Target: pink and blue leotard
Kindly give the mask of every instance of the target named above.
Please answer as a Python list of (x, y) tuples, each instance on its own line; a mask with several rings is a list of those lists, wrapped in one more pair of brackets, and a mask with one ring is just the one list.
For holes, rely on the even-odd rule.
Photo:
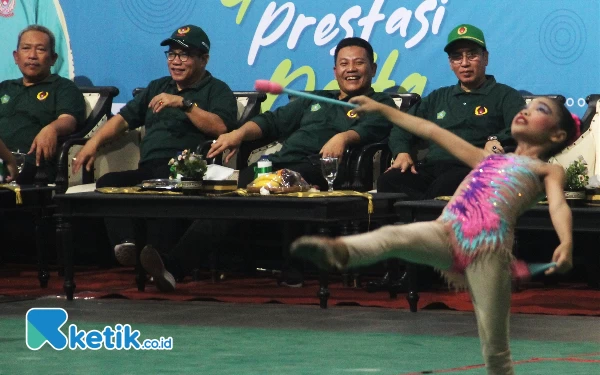
[[(538, 159), (512, 154), (494, 154), (485, 158), (463, 181), (443, 211), (438, 220), (444, 223), (451, 239), (454, 262), (450, 272), (456, 276), (463, 274), (466, 267), (484, 254), (491, 252), (501, 252), (511, 259), (515, 224), (520, 214), (544, 197), (543, 183), (532, 167), (542, 162)], [(447, 273), (448, 280), (456, 278)]]

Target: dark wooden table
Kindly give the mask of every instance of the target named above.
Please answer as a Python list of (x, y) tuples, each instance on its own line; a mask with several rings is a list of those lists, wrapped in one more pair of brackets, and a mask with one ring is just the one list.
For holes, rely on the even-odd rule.
[(47, 234), (51, 233), (52, 221), (52, 213), (54, 209), (53, 195), (55, 187), (50, 186), (20, 185), (21, 204), (17, 204), (16, 199), (16, 193), (12, 190), (4, 188), (0, 188), (0, 215), (6, 217), (14, 213), (21, 212), (31, 212), (35, 226), (35, 238), (38, 268), (38, 279), (42, 288), (47, 287), (48, 281), (50, 277), (47, 264), (48, 240)]
[[(400, 201), (394, 204), (399, 222), (408, 223), (413, 222), (428, 221), (437, 219), (448, 202), (439, 200), (425, 200), (423, 201)], [(530, 230), (555, 231), (549, 213), (548, 206), (540, 204), (533, 207), (522, 214), (517, 221), (516, 230)], [(590, 206), (583, 206), (579, 207), (571, 207), (573, 219), (573, 231), (577, 232), (600, 233), (600, 207)], [(418, 291), (414, 290), (415, 295), (409, 301), (412, 310), (414, 305), (415, 312), (418, 299)], [(596, 273), (587, 276), (594, 279), (590, 281), (595, 285), (599, 284), (600, 275)], [(596, 257), (593, 261), (600, 264), (600, 252), (598, 252)], [(416, 277), (413, 273), (412, 278)]]
[[(333, 226), (340, 227), (339, 233), (346, 234), (358, 233), (361, 229), (360, 223), (370, 220), (375, 220), (391, 222), (395, 221), (394, 203), (404, 195), (393, 193), (381, 193), (373, 195), (374, 212), (369, 218), (367, 198), (357, 196), (300, 198), (296, 197), (239, 197), (235, 196), (219, 197), (133, 194), (104, 194), (96, 192), (72, 194), (56, 194), (55, 199), (57, 206), (56, 220), (57, 230), (57, 248), (62, 251), (65, 270), (64, 289), (68, 299), (72, 299), (75, 288), (73, 264), (73, 245), (71, 227), (71, 219), (79, 217), (103, 217), (141, 219), (136, 221), (137, 225), (135, 242), (139, 253), (146, 242), (145, 231), (142, 223), (151, 218), (176, 219), (245, 220), (258, 220), (296, 223), (300, 222), (316, 224), (320, 234), (329, 235)], [(320, 277), (319, 297), (323, 308), (327, 307), (327, 300), (329, 295), (327, 274), (323, 272)], [(145, 286), (145, 275), (138, 262), (137, 283), (139, 290), (143, 291)]]

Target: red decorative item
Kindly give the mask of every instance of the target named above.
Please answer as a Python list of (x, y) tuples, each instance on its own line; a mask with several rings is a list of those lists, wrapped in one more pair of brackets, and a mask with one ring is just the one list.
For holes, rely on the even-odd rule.
[(576, 115), (575, 114), (571, 114), (572, 117), (575, 123), (575, 132), (573, 138), (572, 138), (570, 143), (572, 143), (576, 141), (581, 135), (581, 122), (580, 118)]

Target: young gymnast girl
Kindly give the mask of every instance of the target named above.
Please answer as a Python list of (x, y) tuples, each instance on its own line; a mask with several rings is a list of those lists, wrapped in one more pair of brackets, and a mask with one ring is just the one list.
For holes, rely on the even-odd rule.
[(301, 237), (292, 244), (292, 254), (309, 260), (324, 269), (334, 268), (343, 269), (363, 266), (391, 258), (400, 258), (408, 261), (432, 266), (441, 271), (450, 283), (458, 287), (468, 287), (474, 307), (483, 356), (488, 374), (514, 374), (509, 345), (509, 321), (511, 286), (512, 249), (515, 223), (519, 215), (546, 195), (552, 222), (560, 241), (552, 256), (556, 266), (546, 270), (547, 274), (568, 271), (572, 266), (572, 215), (564, 197), (565, 174), (562, 167), (547, 163), (548, 158), (560, 151), (576, 136), (576, 121), (563, 104), (548, 98), (536, 98), (514, 117), (511, 127), (512, 136), (519, 143), (514, 153), (504, 154), (490, 154), (433, 123), (380, 104), (364, 96), (349, 100), (358, 105), (356, 113), (379, 112), (399, 126), (420, 137), (437, 143), (473, 169), (456, 191), (436, 221), (386, 226), (370, 233), (334, 238), (311, 236)]

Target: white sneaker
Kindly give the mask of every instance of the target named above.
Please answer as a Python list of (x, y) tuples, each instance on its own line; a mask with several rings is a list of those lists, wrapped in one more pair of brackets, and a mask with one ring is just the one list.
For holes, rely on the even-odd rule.
[(136, 247), (134, 243), (127, 241), (122, 243), (115, 246), (114, 250), (115, 256), (119, 264), (126, 266), (136, 266)]

